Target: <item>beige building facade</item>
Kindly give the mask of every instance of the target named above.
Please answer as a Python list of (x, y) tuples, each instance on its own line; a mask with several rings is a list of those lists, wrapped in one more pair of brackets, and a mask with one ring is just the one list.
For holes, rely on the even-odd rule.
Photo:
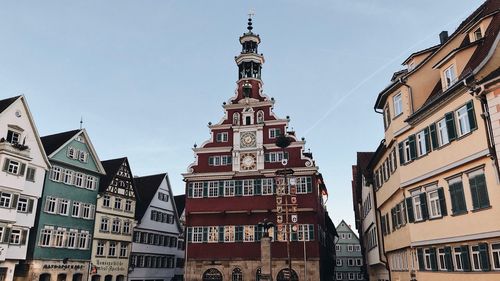
[(384, 245), (384, 253), (389, 264), (391, 280), (498, 280), (500, 273), (500, 220), (494, 218), (500, 217), (500, 190), (497, 155), (500, 132), (497, 83), (499, 62), (497, 48), (500, 19), (498, 1), (486, 1), (449, 36), (446, 32), (440, 34), (440, 44), (412, 54), (404, 63), (406, 69), (394, 74), (390, 85), (379, 94), (375, 107), (383, 116), (385, 131), (385, 138), (371, 162), (378, 215)]

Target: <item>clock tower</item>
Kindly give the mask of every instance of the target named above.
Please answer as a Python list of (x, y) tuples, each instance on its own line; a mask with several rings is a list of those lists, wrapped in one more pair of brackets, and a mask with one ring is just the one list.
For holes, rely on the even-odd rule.
[[(281, 280), (288, 275), (287, 254), (291, 255), (292, 264), (301, 263), (302, 267), (292, 266), (292, 277), (309, 275), (312, 280), (323, 280), (320, 276), (330, 276), (329, 270), (333, 270), (333, 239), (334, 227), (327, 215), (324, 203), (326, 188), (311, 153), (305, 151), (305, 141), (296, 137), (295, 133), (288, 130), (289, 118), (280, 118), (272, 112), (275, 101), (263, 93), (262, 68), (265, 59), (258, 51), (260, 36), (254, 33), (252, 19), (248, 19), (247, 31), (238, 39), (242, 50), (235, 58), (238, 74), (234, 96), (223, 103), (224, 117), (216, 124), (209, 123), (211, 137), (201, 145), (193, 148), (195, 159), (183, 176), (186, 183), (186, 280), (254, 280), (262, 271), (260, 241), (263, 234), (262, 222), (282, 223), (277, 218), (283, 209), (279, 184), (284, 182), (277, 177), (285, 162), (287, 170), (293, 172), (295, 200), (300, 203), (293, 206), (296, 222), (294, 229), (283, 232), (284, 226), (271, 230), (272, 272), (273, 280)], [(276, 146), (276, 139), (285, 133), (292, 143), (285, 149)], [(307, 250), (307, 268), (304, 264), (303, 247)], [(288, 234), (289, 250), (283, 242)]]

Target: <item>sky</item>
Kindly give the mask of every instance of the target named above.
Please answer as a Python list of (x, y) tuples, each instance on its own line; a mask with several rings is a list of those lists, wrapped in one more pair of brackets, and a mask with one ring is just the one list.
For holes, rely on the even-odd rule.
[(374, 151), (384, 136), (382, 117), (372, 109), (379, 92), (388, 84), (393, 73), (403, 68), (401, 64), (410, 54), (438, 43), (441, 30), (454, 31), (460, 22), (481, 4), (483, 0), (428, 0), (412, 1), (390, 0), (258, 0), (252, 1), (192, 0), (147, 0), (25, 1), (0, 1), (0, 99), (22, 94), (26, 97), (41, 136), (79, 128), (81, 118), (101, 161), (127, 155), (134, 174), (140, 176), (168, 172), (175, 195), (185, 191), (181, 175), (194, 160), (193, 143), (201, 144), (209, 138), (208, 122), (217, 123), (223, 116), (222, 103), (232, 97), (236, 88), (237, 70), (234, 58), (241, 50), (238, 39), (245, 30), (249, 11), (254, 10), (254, 31), (263, 39), (258, 49), (266, 58), (262, 73), (264, 93), (276, 100), (274, 111), (280, 117), (291, 116), (290, 128), (306, 140), (329, 190), (328, 211), (336, 225), (343, 219), (349, 224), (354, 224), (351, 190), (351, 165), (356, 164), (356, 151)]

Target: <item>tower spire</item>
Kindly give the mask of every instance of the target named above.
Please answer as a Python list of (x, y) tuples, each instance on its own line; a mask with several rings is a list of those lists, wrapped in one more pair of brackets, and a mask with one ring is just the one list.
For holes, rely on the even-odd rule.
[(252, 23), (252, 18), (255, 14), (254, 10), (252, 9), (251, 9), (248, 14), (248, 24), (247, 28), (250, 34), (251, 33), (252, 33), (253, 28)]

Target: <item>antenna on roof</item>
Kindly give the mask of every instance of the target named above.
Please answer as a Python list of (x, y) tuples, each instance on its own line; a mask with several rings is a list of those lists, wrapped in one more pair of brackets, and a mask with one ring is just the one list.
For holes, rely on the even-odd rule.
[(80, 131), (82, 129), (83, 125), (83, 117), (82, 115), (80, 122)]

